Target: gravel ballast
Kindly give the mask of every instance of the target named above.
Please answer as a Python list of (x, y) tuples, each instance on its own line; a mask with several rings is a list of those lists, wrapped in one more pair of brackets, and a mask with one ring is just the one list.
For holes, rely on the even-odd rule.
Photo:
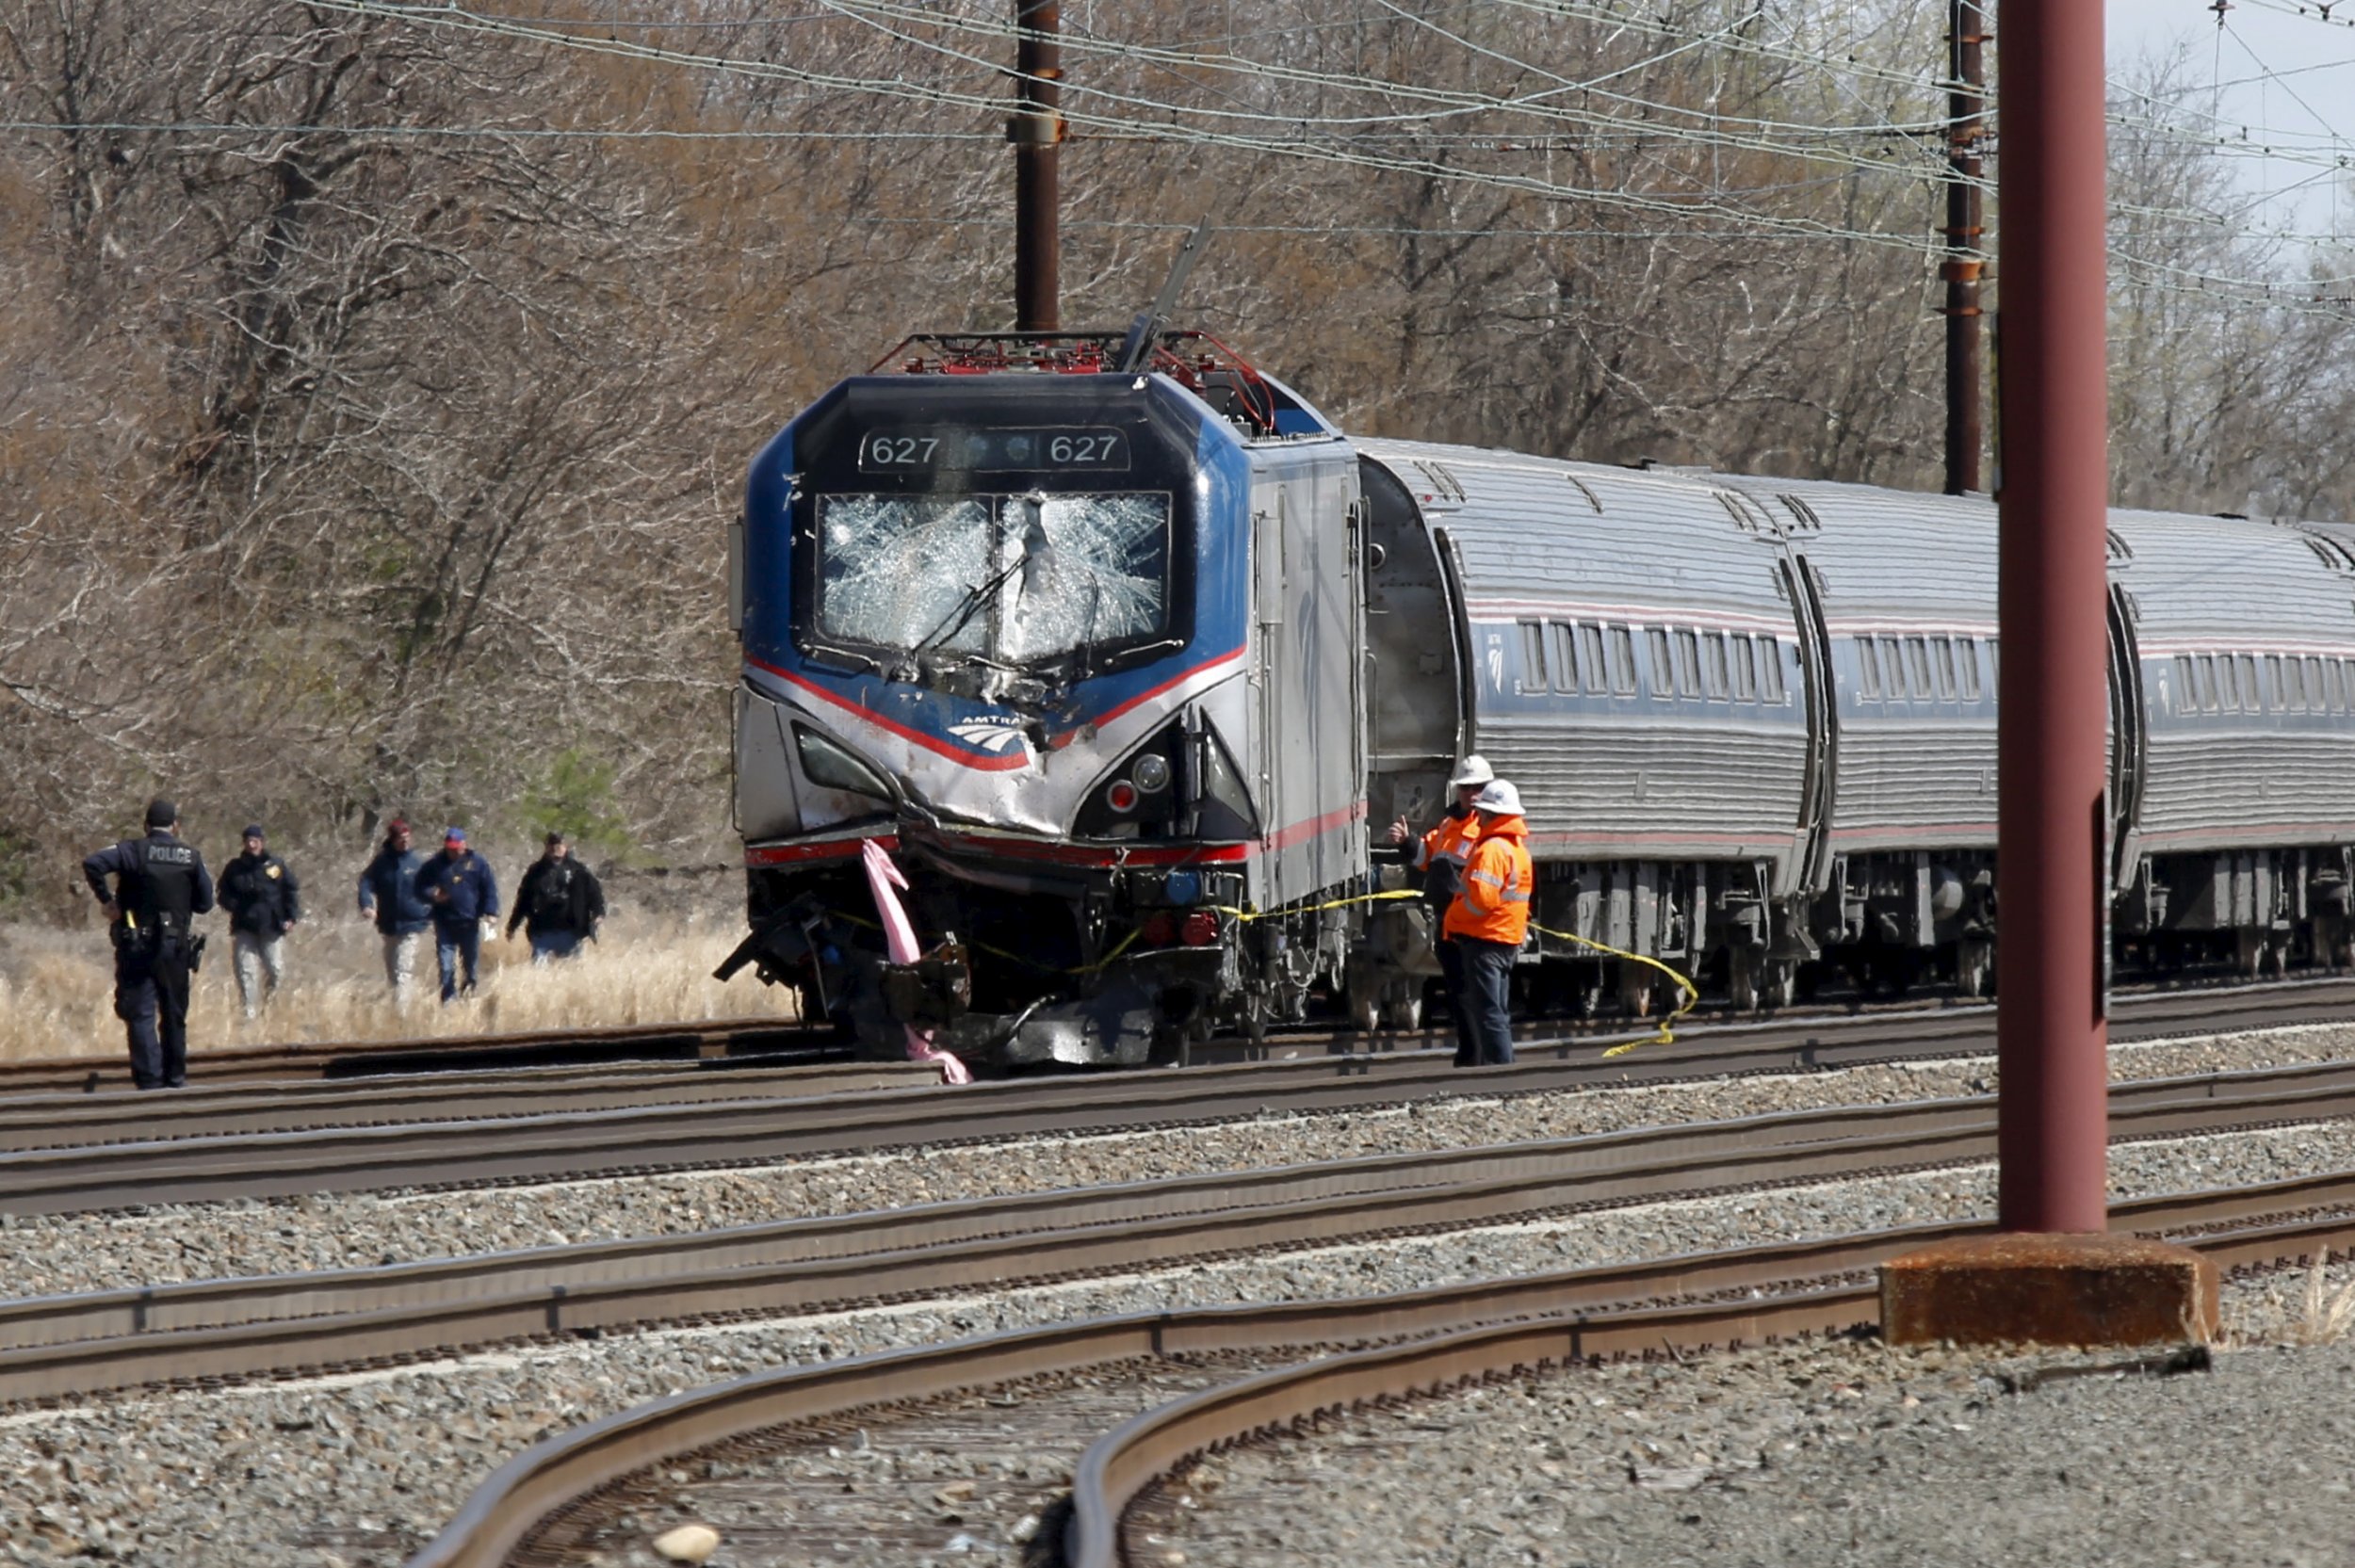
[[(96, 1399), (72, 1408), (0, 1414), (0, 1561), (374, 1568), (398, 1563), (440, 1527), (495, 1466), (541, 1437), (675, 1391), (770, 1368), (1101, 1314), (1411, 1288), (1459, 1280), (1986, 1214), (1993, 1207), (1991, 1167), (1597, 1213), (1368, 1247), (1332, 1247), (1026, 1291), (755, 1325), (660, 1331), (464, 1358), (389, 1372), (223, 1391)], [(73, 1287), (382, 1260), (706, 1226), (1161, 1173), (1517, 1140), (1829, 1103), (1890, 1102), (1967, 1091), (1987, 1064), (1768, 1079), (1691, 1089), (1465, 1101), (1368, 1116), (1272, 1121), (1165, 1135), (1062, 1140), (899, 1158), (482, 1193), (369, 1198), (16, 1222), (6, 1243)], [(2355, 1128), (2333, 1125), (2113, 1150), (2112, 1185), (2123, 1196), (2355, 1167)], [(2119, 1050), (2120, 1075), (2161, 1075), (2332, 1057), (2355, 1035), (2303, 1029), (2297, 1036)], [(974, 1539), (941, 1562), (983, 1560), (1013, 1544)], [(250, 1244), (290, 1260), (219, 1267)], [(364, 1234), (384, 1215), (393, 1231)]]
[(1782, 1346), (1737, 1355), (1614, 1365), (1476, 1389), (1392, 1411), (1334, 1416), (1308, 1437), (1214, 1455), (1175, 1485), (1150, 1528), (1143, 1563), (1344, 1562), (1365, 1568), (1544, 1564), (1571, 1568), (1704, 1564), (1841, 1564), (1867, 1568), (2039, 1562), (2113, 1568), (2171, 1563), (2313, 1568), (2347, 1563), (2355, 1527), (2355, 1417), (2342, 1393), (2355, 1371), (2355, 1345), (2290, 1346), (2307, 1328), (2276, 1277), (2227, 1290), (2228, 1342), (2208, 1369), (2166, 1373), (2125, 1352), (2007, 1357), (1946, 1349), (1892, 1351), (1873, 1341)]
[[(1380, 1110), (823, 1159), (771, 1167), (456, 1191), (370, 1193), (191, 1206), (161, 1204), (135, 1213), (0, 1218), (0, 1239), (10, 1260), (8, 1293), (20, 1297), (379, 1265), (630, 1237), (690, 1233), (804, 1216), (840, 1215), (934, 1202), (1392, 1154), (1567, 1138), (1651, 1125), (1724, 1120), (1812, 1107), (1868, 1105), (1991, 1093), (1992, 1059), (1973, 1059), (1922, 1065), (1498, 1098), (1470, 1095)], [(2355, 1055), (2355, 1028), (2336, 1026), (2118, 1047), (2112, 1052), (2114, 1076), (2150, 1078), (2272, 1067)]]

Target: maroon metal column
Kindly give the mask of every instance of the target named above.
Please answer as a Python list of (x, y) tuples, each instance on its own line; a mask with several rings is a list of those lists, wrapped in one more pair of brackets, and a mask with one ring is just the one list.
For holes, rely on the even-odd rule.
[(1015, 298), (1017, 331), (1051, 331), (1059, 329), (1059, 154), (1064, 126), (1060, 115), (1060, 0), (1016, 0), (1018, 95), (1015, 113), (1007, 122), (1015, 155)]
[(2103, 1014), (2104, 740), (2107, 707), (2104, 100), (2103, 0), (2001, 0), (1999, 258), (2003, 293), (2005, 475), (2001, 500), (1999, 849), (2000, 1224), (2008, 1231), (2088, 1232), (2105, 1229), (2106, 1022)]

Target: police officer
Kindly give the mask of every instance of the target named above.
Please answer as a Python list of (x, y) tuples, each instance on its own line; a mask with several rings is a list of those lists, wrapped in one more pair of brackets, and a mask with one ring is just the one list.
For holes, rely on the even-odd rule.
[(1443, 930), (1460, 946), (1464, 986), (1458, 1000), (1459, 1033), (1472, 1041), (1475, 1054), (1470, 1062), (1458, 1056), (1457, 1066), (1509, 1065), (1514, 1059), (1510, 1028), (1509, 988), (1511, 969), (1528, 930), (1535, 866), (1526, 844), (1528, 831), (1517, 787), (1501, 778), (1486, 784), (1472, 802), (1478, 820), (1478, 834), (1465, 869), (1461, 888), (1447, 911)]
[[(84, 874), (108, 919), (116, 951), (115, 1012), (125, 1022), (134, 1082), (139, 1090), (184, 1086), (187, 1051), (186, 1023), (191, 976), (202, 940), (191, 931), (192, 917), (215, 907), (214, 882), (198, 849), (177, 838), (177, 810), (171, 800), (156, 798), (146, 807), (146, 837), (122, 841), (85, 858)], [(106, 879), (111, 874), (116, 880), (110, 894)]]
[(1434, 946), (1451, 1005), (1458, 1017), (1458, 1043), (1454, 1064), (1467, 1067), (1478, 1064), (1478, 1043), (1466, 1023), (1461, 1001), (1465, 985), (1461, 949), (1444, 931), (1445, 912), (1460, 891), (1463, 872), (1479, 831), (1472, 801), (1495, 774), (1481, 755), (1466, 755), (1450, 781), (1454, 799), (1438, 824), (1416, 839), (1404, 816), (1392, 823), (1389, 837), (1395, 846), (1414, 842), (1413, 865), (1424, 872), (1424, 901), (1430, 908), (1434, 932)]

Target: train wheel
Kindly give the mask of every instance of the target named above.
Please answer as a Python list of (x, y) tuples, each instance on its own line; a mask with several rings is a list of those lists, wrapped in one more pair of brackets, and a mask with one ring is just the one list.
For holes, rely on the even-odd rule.
[(1979, 998), (1987, 994), (1992, 975), (1992, 946), (1984, 942), (1966, 940), (1959, 944), (1957, 958), (1957, 989), (1965, 997)]
[(2285, 976), (2288, 964), (2290, 940), (2287, 932), (2277, 932), (2268, 941), (2266, 946), (2267, 964), (2276, 979)]
[(1758, 956), (1747, 947), (1730, 948), (1728, 959), (1728, 986), (1733, 1008), (1741, 1011), (1757, 1011), (1761, 1001)]
[(1381, 1022), (1382, 983), (1372, 972), (1372, 964), (1353, 960), (1347, 967), (1344, 984), (1347, 1015), (1353, 1027), (1360, 1032), (1372, 1032)]
[(2264, 933), (2254, 929), (2241, 928), (2235, 929), (2236, 948), (2235, 967), (2247, 978), (2257, 978), (2261, 972), (2266, 947)]
[(1385, 1005), (1385, 1018), (1389, 1026), (1395, 1029), (1409, 1030), (1419, 1029), (1422, 1024), (1424, 1004), (1421, 985), (1415, 985), (1404, 995), (1393, 998)]
[(1621, 962), (1618, 982), (1619, 996), (1623, 1010), (1632, 1017), (1648, 1018), (1653, 1010), (1654, 990), (1651, 971), (1644, 965)]
[(1765, 1005), (1777, 1009), (1789, 1008), (1796, 998), (1797, 964), (1789, 961), (1777, 961), (1767, 963), (1763, 991)]

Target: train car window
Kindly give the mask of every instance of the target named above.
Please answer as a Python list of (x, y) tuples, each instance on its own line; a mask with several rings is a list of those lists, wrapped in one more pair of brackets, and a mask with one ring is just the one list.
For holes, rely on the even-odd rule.
[(1749, 634), (1733, 634), (1730, 639), (1730, 665), (1734, 699), (1744, 702), (1754, 701), (1756, 696), (1756, 677), (1752, 641)]
[(1601, 626), (1593, 622), (1582, 622), (1577, 626), (1582, 656), (1580, 670), (1584, 690), (1591, 694), (1603, 694), (1609, 688), (1610, 675), (1605, 654), (1605, 641)]
[(2266, 706), (2280, 711), (2293, 711), (2301, 704), (2292, 696), (2292, 684), (2297, 661), (2292, 658), (2289, 671), (2284, 671), (2280, 655), (2270, 655), (2264, 657), (2263, 686), (2266, 695)]
[(2232, 655), (2216, 655), (2217, 678), (2217, 705), (2221, 711), (2237, 712), (2240, 707), (2239, 692)]
[(1908, 637), (1906, 641), (1910, 667), (1912, 693), (1916, 696), (1927, 701), (1932, 695), (1933, 690), (1926, 639), (1921, 637)]
[(1544, 623), (1535, 622), (1518, 622), (1520, 631), (1523, 669), (1519, 690), (1525, 693), (1545, 691), (1547, 686), (1547, 668)]
[(2324, 677), (2330, 709), (2334, 713), (2347, 712), (2347, 696), (2345, 661), (2337, 658), (2324, 660)]
[(1932, 639), (1933, 666), (1936, 673), (1940, 698), (1952, 701), (1957, 696), (1957, 682), (1953, 642), (1951, 639), (1941, 637)]
[(2317, 713), (2326, 709), (2326, 691), (2322, 669), (2323, 661), (2319, 656), (2310, 655), (2304, 658), (2304, 687), (2309, 709)]
[(1769, 705), (1785, 705), (1786, 694), (1782, 664), (1782, 646), (1778, 639), (1769, 637), (1759, 639), (1761, 690), (1762, 700)]
[(1579, 688), (1579, 663), (1576, 645), (1577, 629), (1574, 623), (1553, 622), (1548, 626), (1552, 646), (1550, 670), (1553, 690), (1563, 693), (1576, 693)]
[(1705, 694), (1712, 700), (1725, 701), (1729, 691), (1728, 657), (1725, 633), (1712, 632), (1704, 635), (1702, 671)]
[(1908, 697), (1905, 676), (1903, 654), (1899, 639), (1893, 636), (1884, 636), (1878, 639), (1888, 695), (1894, 700)]
[(2218, 686), (2213, 655), (2200, 655), (2193, 661), (2197, 676), (2196, 687), (2198, 706), (2204, 712), (2217, 712), (2219, 706)]
[(2260, 685), (2255, 655), (2234, 655), (2243, 706), (2246, 711), (2262, 713), (2266, 705), (2266, 698)]
[(2283, 687), (2286, 702), (2291, 711), (2304, 712), (2311, 706), (2319, 706), (2319, 691), (2315, 692), (2310, 702), (2304, 670), (2304, 662), (2298, 655), (2285, 656), (2283, 671)]
[(1990, 678), (1995, 688), (1997, 694), (2000, 699), (2000, 638), (1990, 638), (1988, 643), (1990, 669)]
[(1674, 694), (1668, 634), (1664, 628), (1646, 628), (1650, 675), (1648, 689), (1652, 696), (1670, 699)]
[(1976, 639), (1957, 639), (1956, 647), (1959, 669), (1961, 693), (1965, 699), (1974, 703), (1980, 700), (1982, 691)]
[(1610, 671), (1612, 688), (1616, 695), (1633, 695), (1637, 688), (1633, 633), (1630, 626), (1614, 623), (1610, 628)]
[(1697, 633), (1681, 629), (1675, 632), (1677, 660), (1676, 669), (1676, 685), (1678, 696), (1689, 700), (1697, 700), (1701, 696)]
[(2177, 666), (2173, 703), (2175, 712), (2186, 712), (2194, 710), (2198, 706), (2196, 666), (2191, 655), (2177, 655), (2175, 662)]
[(1853, 639), (1856, 647), (1860, 672), (1859, 685), (1859, 695), (1865, 698), (1878, 698), (1881, 693), (1881, 675), (1874, 640), (1869, 637), (1859, 637)]

